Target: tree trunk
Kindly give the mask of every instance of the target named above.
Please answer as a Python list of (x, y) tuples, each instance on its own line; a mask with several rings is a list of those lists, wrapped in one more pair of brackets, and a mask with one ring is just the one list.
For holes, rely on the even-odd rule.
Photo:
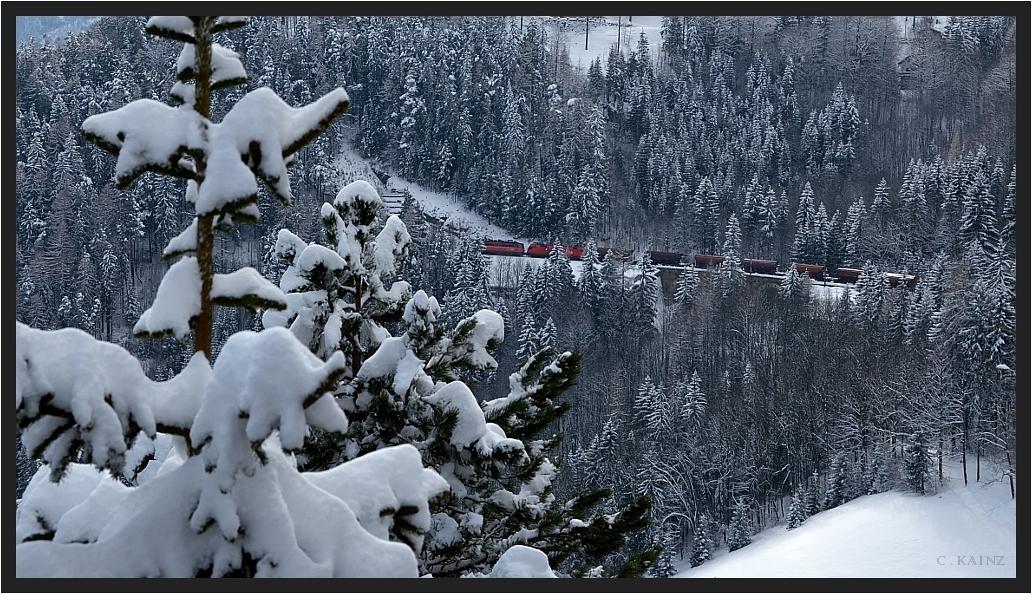
[[(198, 217), (197, 232), (197, 258), (201, 281), (201, 309), (194, 327), (195, 335), (194, 352), (203, 352), (207, 359), (211, 362), (211, 343), (213, 316), (213, 304), (211, 298), (212, 282), (214, 274), (214, 231), (212, 227), (214, 215), (201, 213)], [(195, 79), (195, 98), (194, 109), (205, 121), (210, 117), (210, 106), (211, 94), (210, 81), (212, 74), (212, 17), (202, 18), (195, 23), (197, 73)], [(207, 163), (201, 158), (196, 164), (198, 187), (203, 183)]]

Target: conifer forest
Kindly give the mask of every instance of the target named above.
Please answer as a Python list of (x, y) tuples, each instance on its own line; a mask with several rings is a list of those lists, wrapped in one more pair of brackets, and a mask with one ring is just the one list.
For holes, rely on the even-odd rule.
[[(16, 242), (18, 576), (486, 576), (661, 577), (749, 545), (752, 535), (771, 526), (799, 527), (812, 515), (885, 490), (933, 494), (948, 462), (961, 464), (964, 484), (988, 481), (990, 465), (1014, 495), (1018, 450), (1016, 384), (1017, 16), (881, 17), (870, 16), (664, 17), (99, 17), (58, 39), (32, 37), (17, 46), (15, 146)], [(426, 209), (418, 193), (446, 196), (486, 227), (455, 224)], [(585, 62), (571, 49), (611, 20), (621, 38)], [(661, 23), (657, 38), (636, 27), (645, 18)]]

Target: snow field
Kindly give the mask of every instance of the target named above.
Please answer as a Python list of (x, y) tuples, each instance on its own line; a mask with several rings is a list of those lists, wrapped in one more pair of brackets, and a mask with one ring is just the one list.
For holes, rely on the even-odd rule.
[(945, 482), (936, 492), (924, 496), (894, 491), (861, 497), (810, 517), (797, 529), (789, 531), (782, 524), (754, 535), (752, 544), (734, 552), (722, 554), (694, 569), (685, 561), (676, 577), (820, 577), (1014, 578), (1019, 565), (1028, 561), (1017, 557), (1016, 518), (1016, 500), (1010, 498), (1010, 488), (1005, 479), (989, 482), (983, 461), (983, 483), (974, 483), (974, 464), (969, 464), (969, 485), (964, 486), (959, 463), (953, 462), (944, 468)]

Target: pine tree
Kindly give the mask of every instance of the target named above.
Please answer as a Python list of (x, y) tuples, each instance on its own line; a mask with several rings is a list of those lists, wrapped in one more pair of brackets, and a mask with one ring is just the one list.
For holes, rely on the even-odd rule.
[(693, 218), (695, 222), (696, 240), (700, 250), (706, 253), (714, 253), (718, 245), (720, 205), (717, 192), (712, 181), (709, 177), (703, 177), (700, 181), (693, 199)]
[(995, 212), (995, 197), (991, 194), (989, 181), (983, 171), (978, 170), (974, 179), (968, 186), (964, 194), (960, 221), (959, 234), (960, 239), (967, 244), (977, 243), (983, 252), (990, 253), (997, 248), (999, 234)]
[(279, 230), (274, 253), (288, 264), (281, 278), (280, 287), (285, 293), (298, 295), (284, 311), (268, 310), (263, 315), (264, 327), (286, 326), (319, 357), (326, 359), (339, 350), (343, 352), (353, 375), (357, 374), (366, 355), (377, 350), (385, 335), (385, 325), (400, 318), (405, 302), (413, 295), (409, 283), (395, 280), (412, 240), (398, 216), (391, 215), (382, 226), (377, 216), (383, 204), (375, 189), (367, 182), (359, 180), (343, 187), (330, 204), (326, 202), (320, 210), (323, 225), (325, 246), (318, 243), (309, 244), (287, 229)]
[(739, 500), (732, 515), (731, 521), (728, 526), (727, 541), (729, 552), (737, 550), (751, 543), (753, 534), (751, 524), (749, 517), (749, 510), (744, 500)]
[(729, 219), (722, 251), (724, 259), (719, 268), (719, 273), (723, 282), (723, 290), (725, 297), (745, 285), (745, 273), (741, 265), (741, 235), (737, 217), (733, 213)]
[(518, 360), (525, 360), (538, 351), (540, 347), (538, 341), (539, 336), (534, 315), (529, 309), (524, 315), (518, 340), (518, 346), (516, 356)]
[(823, 260), (823, 248), (820, 237), (822, 220), (818, 215), (819, 211), (815, 202), (814, 193), (808, 181), (802, 191), (796, 215), (796, 234), (792, 249), (792, 256), (795, 261), (814, 264), (818, 263)]
[(630, 289), (629, 294), (631, 301), (632, 326), (636, 334), (643, 333), (654, 327), (660, 288), (658, 269), (652, 262), (647, 252), (642, 255), (640, 266), (640, 275), (634, 282)]
[(865, 493), (869, 495), (879, 493), (888, 489), (888, 471), (883, 448), (876, 447), (868, 465), (864, 478), (865, 488)]
[(845, 242), (843, 263), (853, 266), (857, 266), (866, 250), (866, 236), (865, 221), (867, 214), (863, 198), (861, 197), (851, 204), (847, 212), (845, 223)]
[[(526, 308), (522, 348), (533, 349), (521, 369), (509, 376), (509, 395), (479, 404), (466, 384), (471, 373), (496, 369), (497, 364), (487, 350), (497, 348), (503, 338), (503, 322), (497, 313), (483, 309), (446, 330), (439, 321), (447, 318), (435, 298), (420, 290), (410, 297), (406, 282), (397, 280), (389, 291), (384, 288), (400, 268), (409, 239), (403, 223), (394, 215), (378, 230), (376, 212), (382, 205), (371, 186), (357, 181), (343, 189), (333, 203), (322, 208), (330, 249), (302, 242), (284, 229), (276, 250), (291, 262), (281, 281), (281, 288), (299, 293), (301, 308), (284, 314), (265, 313), (266, 325), (287, 324), (323, 357), (335, 357), (335, 350), (347, 351), (352, 374), (334, 390), (351, 421), (344, 435), (324, 434), (303, 452), (305, 467), (316, 470), (347, 460), (358, 462), (394, 445), (416, 445), (426, 465), (438, 470), (450, 486), (450, 495), (433, 505), (430, 528), (421, 532), (405, 522), (397, 520), (391, 534), (401, 540), (422, 537), (421, 572), (448, 577), (487, 571), (511, 545), (528, 544), (545, 551), (556, 566), (570, 558), (597, 559), (623, 546), (625, 531), (638, 530), (648, 507), (625, 506), (621, 511), (623, 521), (616, 526), (586, 515), (602, 496), (592, 490), (563, 501), (550, 494), (557, 468), (547, 456), (560, 443), (561, 435), (541, 435), (571, 407), (556, 399), (576, 381), (580, 356), (542, 343), (555, 341), (555, 324), (547, 318), (542, 332), (535, 332), (532, 309)], [(392, 336), (385, 326), (392, 320), (404, 330), (398, 337)], [(336, 311), (325, 309), (328, 302), (335, 302)]]
[(810, 517), (819, 512), (818, 496), (819, 482), (819, 476), (816, 470), (809, 479), (809, 483), (805, 491), (804, 500), (804, 513), (805, 517)]
[(677, 536), (673, 527), (668, 527), (663, 533), (662, 544), (662, 551), (659, 555), (655, 565), (648, 571), (653, 577), (662, 578), (668, 578), (677, 573), (674, 558), (678, 555)]
[(871, 210), (872, 215), (878, 229), (883, 230), (885, 229), (892, 215), (892, 205), (889, 194), (889, 185), (883, 177), (875, 189)]
[(548, 317), (545, 323), (537, 334), (537, 338), (538, 350), (544, 348), (550, 348), (558, 350), (557, 346), (558, 332), (552, 318)]
[(487, 269), (485, 258), (481, 252), (482, 238), (472, 235), (460, 239), (454, 257), (450, 263), (453, 281), (451, 288), (445, 295), (442, 304), (448, 320), (455, 322), (467, 318), (478, 310), (491, 307), (492, 302), (488, 284)]
[(779, 287), (778, 291), (780, 296), (791, 301), (799, 301), (807, 295), (809, 281), (808, 276), (798, 274), (797, 268), (793, 262), (787, 270), (785, 275), (779, 282)]
[(709, 546), (709, 539), (701, 530), (697, 530), (693, 538), (692, 551), (689, 562), (692, 567), (697, 567), (707, 561), (711, 558), (711, 554)]
[(688, 266), (679, 274), (675, 289), (674, 300), (684, 308), (689, 309), (694, 301), (695, 293), (698, 287), (698, 275), (693, 266)]
[(854, 303), (854, 313), (860, 323), (871, 326), (877, 323), (881, 315), (887, 283), (884, 275), (871, 262), (867, 262), (855, 286), (856, 296)]
[(1004, 204), (1000, 223), (1002, 223), (1000, 234), (1003, 240), (1005, 250), (1009, 257), (1015, 258), (1016, 250), (1016, 174), (1016, 164), (1012, 169), (1006, 189)]
[(912, 434), (905, 448), (903, 467), (904, 477), (908, 486), (914, 491), (920, 494), (925, 494), (930, 473), (931, 459), (928, 452), (924, 434), (920, 431)]
[(799, 491), (797, 490), (793, 497), (789, 508), (786, 525), (786, 529), (791, 530), (800, 526), (806, 520), (805, 508), (805, 504)]
[(849, 499), (846, 482), (847, 474), (847, 470), (846, 457), (844, 452), (840, 452), (834, 457), (829, 473), (827, 487), (822, 505), (823, 510), (830, 509), (838, 506), (845, 502)]
[[(342, 465), (321, 476), (301, 476), (289, 454), (301, 449), (312, 428), (342, 432), (349, 422), (329, 391), (349, 372), (340, 352), (322, 362), (284, 328), (238, 332), (227, 339), (215, 360), (212, 355), (213, 304), (284, 309), (288, 302), (282, 292), (250, 267), (215, 275), (212, 246), (214, 231), (257, 219), (257, 179), (265, 182), (271, 194), (288, 204), (291, 196), (286, 167), (291, 155), (322, 132), (350, 105), (342, 88), (303, 108), (293, 110), (266, 87), (240, 98), (219, 124), (209, 121), (212, 91), (246, 81), (239, 55), (213, 42), (214, 34), (246, 25), (245, 17), (157, 17), (147, 20), (148, 32), (184, 42), (171, 95), (183, 105), (176, 109), (146, 98), (83, 122), (84, 137), (118, 156), (115, 182), (123, 190), (145, 171), (188, 178), (186, 199), (195, 206), (195, 222), (171, 241), (163, 254), (178, 259), (162, 278), (154, 304), (140, 316), (134, 331), (151, 336), (170, 334), (181, 340), (194, 333), (194, 353), (180, 373), (161, 383), (146, 377), (139, 361), (125, 350), (70, 328), (49, 333), (18, 324), (17, 424), (30, 455), (44, 460), (19, 506), (18, 576), (93, 575), (137, 577), (258, 576), (417, 576), (416, 552), (430, 523), (429, 500), (448, 490), (447, 484), (435, 471), (425, 469), (415, 447), (387, 449), (359, 465)], [(157, 459), (152, 445), (160, 438), (174, 445), (142, 484), (136, 460)], [(89, 500), (90, 513), (54, 511), (49, 502)], [(400, 543), (389, 541), (390, 527), (404, 524), (411, 528)], [(67, 531), (73, 545), (54, 538)], [(129, 488), (115, 476), (138, 481)]]
[(582, 263), (582, 271), (577, 283), (582, 303), (596, 316), (604, 302), (605, 294), (605, 280), (598, 259), (598, 252), (594, 239), (589, 239), (584, 248), (584, 255)]
[(701, 388), (701, 378), (698, 371), (694, 371), (687, 381), (683, 380), (678, 383), (676, 389), (682, 405), (678, 414), (678, 419), (686, 428), (697, 429), (701, 426), (708, 404), (706, 397)]

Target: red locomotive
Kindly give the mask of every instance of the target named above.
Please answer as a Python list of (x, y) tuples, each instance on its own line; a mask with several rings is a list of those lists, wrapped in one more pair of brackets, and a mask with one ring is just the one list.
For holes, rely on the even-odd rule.
[[(556, 246), (539, 243), (531, 243), (525, 252), (528, 257), (547, 258)], [(583, 247), (579, 246), (564, 246), (560, 245), (559, 247), (571, 260), (580, 260), (583, 255)]]
[(523, 244), (519, 242), (513, 241), (485, 240), (482, 249), (482, 253), (491, 255), (514, 256), (523, 256), (525, 252)]

